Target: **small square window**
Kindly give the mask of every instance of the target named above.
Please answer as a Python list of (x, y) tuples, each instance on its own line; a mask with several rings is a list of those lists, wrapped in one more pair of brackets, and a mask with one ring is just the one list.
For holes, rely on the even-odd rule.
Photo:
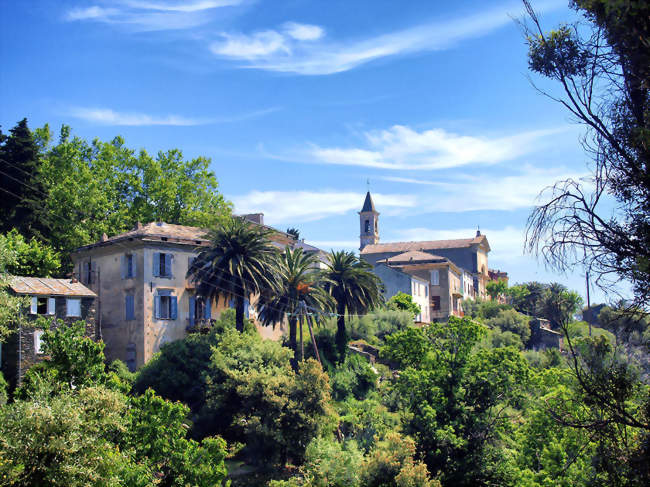
[(68, 317), (81, 317), (81, 300), (78, 298), (68, 298), (66, 301), (67, 310), (66, 315)]
[(37, 300), (37, 314), (42, 315), (43, 315), (47, 314), (48, 308), (48, 298), (46, 297), (38, 297)]

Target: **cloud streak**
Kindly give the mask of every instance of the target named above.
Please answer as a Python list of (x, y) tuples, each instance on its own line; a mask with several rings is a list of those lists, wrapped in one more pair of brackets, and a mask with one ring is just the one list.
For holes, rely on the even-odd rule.
[(276, 107), (235, 115), (230, 117), (212, 118), (190, 118), (178, 115), (173, 115), (157, 116), (136, 112), (118, 112), (111, 109), (100, 108), (75, 107), (69, 110), (69, 114), (76, 118), (103, 125), (124, 126), (191, 126), (224, 123), (232, 123), (261, 117), (279, 110), (280, 108)]
[(312, 162), (393, 170), (438, 170), (464, 166), (474, 164), (491, 165), (514, 159), (542, 148), (549, 136), (564, 132), (567, 128), (546, 129), (523, 132), (499, 137), (493, 137), (457, 134), (438, 128), (418, 132), (407, 126), (396, 125), (384, 130), (363, 133), (364, 141), (362, 147), (322, 147), (314, 144), (307, 150), (309, 158)]
[(173, 2), (160, 0), (155, 1), (118, 0), (111, 2), (101, 2), (108, 6), (93, 5), (89, 6), (72, 8), (65, 13), (64, 20), (69, 21), (90, 21), (123, 26), (138, 31), (156, 31), (188, 29), (206, 24), (212, 20), (214, 12), (219, 8), (236, 6), (242, 4), (245, 0), (196, 0), (183, 2), (179, 0)]
[[(509, 13), (520, 11), (521, 7), (513, 3), (481, 11), (472, 15), (444, 21), (436, 21), (365, 39), (348, 39), (344, 41), (327, 40), (320, 26), (306, 26), (292, 31), (268, 30), (246, 33), (223, 33), (222, 39), (212, 43), (210, 49), (217, 56), (243, 62), (242, 67), (304, 75), (327, 75), (347, 71), (377, 59), (420, 52), (449, 49), (464, 40), (483, 36), (513, 22)], [(547, 10), (562, 5), (555, 0), (539, 4), (538, 9)], [(258, 48), (262, 38), (273, 38), (273, 43), (263, 50)]]

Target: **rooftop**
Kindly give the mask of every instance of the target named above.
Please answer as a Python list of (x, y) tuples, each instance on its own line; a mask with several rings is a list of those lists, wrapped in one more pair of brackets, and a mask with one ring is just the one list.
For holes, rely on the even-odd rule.
[(439, 240), (429, 241), (417, 241), (405, 242), (383, 243), (366, 245), (361, 251), (361, 254), (367, 254), (391, 252), (398, 252), (403, 253), (411, 251), (425, 251), (441, 249), (466, 248), (485, 243), (489, 252), (490, 248), (485, 235), (479, 235), (475, 237), (464, 239)]
[(96, 297), (96, 294), (78, 281), (69, 279), (43, 278), (14, 276), (10, 278), (10, 287), (16, 294), (59, 296), (90, 297)]
[(377, 213), (371, 196), (369, 190), (366, 195), (365, 200), (363, 206), (361, 210), (361, 213), (366, 212), (373, 212)]
[(387, 263), (392, 265), (416, 263), (443, 263), (448, 261), (446, 258), (419, 251), (408, 251), (386, 259)]

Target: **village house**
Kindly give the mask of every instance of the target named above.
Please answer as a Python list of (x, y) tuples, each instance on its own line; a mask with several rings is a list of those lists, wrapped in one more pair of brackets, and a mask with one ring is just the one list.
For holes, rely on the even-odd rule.
[(23, 319), (19, 321), (17, 330), (9, 338), (5, 344), (0, 344), (0, 363), (3, 374), (12, 387), (19, 385), (26, 371), (33, 365), (43, 360), (42, 337), (45, 329), (39, 326), (42, 321), (37, 323), (39, 317), (46, 318), (48, 326), (57, 326), (57, 320), (62, 320), (66, 325), (83, 320), (86, 324), (85, 335), (95, 340), (99, 338), (96, 317), (96, 294), (78, 281), (69, 279), (22, 277), (15, 276), (10, 278), (9, 288), (14, 295), (28, 297), (28, 307), (21, 312)]
[(450, 240), (380, 243), (378, 219), (379, 213), (376, 209), (369, 191), (360, 212), (360, 256), (373, 266), (373, 272), (381, 278), (384, 285), (386, 300), (400, 291), (411, 295), (423, 310), (416, 320), (426, 322), (433, 320), (445, 320), (452, 315), (463, 316), (462, 299), (487, 298), (486, 285), (489, 279), (488, 270), (488, 255), (490, 248), (486, 236), (478, 232), (474, 238)]
[[(166, 343), (178, 340), (202, 327), (223, 310), (235, 304), (221, 299), (216, 302), (209, 302), (196, 294), (194, 284), (186, 278), (187, 271), (202, 247), (209, 245), (204, 228), (153, 222), (144, 225), (139, 224), (132, 230), (109, 238), (105, 236), (99, 242), (79, 248), (72, 255), (75, 270), (82, 282), (97, 293), (99, 327), (106, 346), (105, 353), (108, 360), (121, 359), (132, 371), (142, 366)], [(326, 253), (273, 228), (272, 241), (282, 251), (286, 246), (301, 247), (306, 253), (317, 253), (323, 260)], [(284, 324), (274, 327), (257, 327), (264, 338), (278, 339), (284, 332)], [(256, 323), (255, 297), (251, 296), (245, 303), (245, 315)], [(254, 224), (264, 226), (262, 213), (242, 216)]]

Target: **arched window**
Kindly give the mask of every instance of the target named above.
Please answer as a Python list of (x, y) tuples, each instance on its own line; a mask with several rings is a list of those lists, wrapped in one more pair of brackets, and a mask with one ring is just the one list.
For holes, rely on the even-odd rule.
[(370, 222), (369, 220), (365, 220), (364, 231), (364, 233), (369, 233), (370, 229)]

